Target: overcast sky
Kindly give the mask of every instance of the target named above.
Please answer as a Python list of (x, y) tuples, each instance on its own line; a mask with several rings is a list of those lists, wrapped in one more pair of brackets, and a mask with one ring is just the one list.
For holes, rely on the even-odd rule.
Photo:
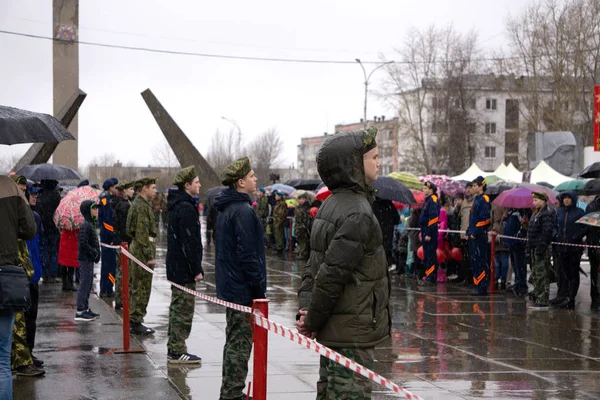
[[(238, 121), (247, 141), (270, 127), (276, 127), (284, 139), (285, 149), (281, 165), (296, 164), (296, 149), (301, 137), (322, 135), (324, 131), (332, 132), (335, 124), (360, 120), (363, 110), (363, 74), (358, 64), (319, 64), (249, 61), (154, 53), (100, 47), (80, 44), (80, 86), (88, 95), (79, 112), (79, 163), (84, 166), (99, 154), (114, 153), (121, 162), (132, 161), (139, 165), (152, 164), (151, 150), (164, 137), (139, 94), (149, 87), (204, 156), (215, 130), (227, 131), (233, 127), (222, 116)], [(441, 26), (451, 23), (460, 31), (477, 30), (483, 47), (496, 49), (504, 43), (504, 22), (509, 13), (518, 13), (530, 0), (387, 0), (353, 1), (310, 0), (294, 3), (279, 0), (250, 2), (246, 0), (222, 1), (173, 0), (162, 2), (142, 0), (80, 1), (80, 41), (189, 52), (260, 57), (327, 60), (379, 60), (381, 54), (393, 60), (394, 49), (402, 43), (409, 27), (424, 28), (433, 24)], [(52, 41), (0, 34), (0, 104), (52, 114)], [(0, 0), (0, 30), (52, 37), (52, 0)], [(369, 96), (368, 116), (379, 115), (393, 116), (395, 111), (387, 108), (374, 96)], [(0, 146), (0, 156), (25, 151), (28, 146)], [(383, 75), (377, 71), (372, 80), (372, 89), (378, 89)]]

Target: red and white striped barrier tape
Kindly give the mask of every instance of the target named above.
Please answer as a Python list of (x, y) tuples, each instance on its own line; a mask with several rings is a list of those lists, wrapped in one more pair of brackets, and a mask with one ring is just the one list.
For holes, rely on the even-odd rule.
[[(551, 242), (552, 245), (563, 246), (581, 247), (584, 248), (600, 249), (600, 245), (576, 244), (572, 243), (558, 242)], [(496, 234), (496, 237), (500, 238), (504, 238), (523, 241), (528, 241), (528, 238), (523, 238), (511, 236)], [(467, 231), (454, 230), (438, 230), (438, 232), (444, 233), (463, 234)], [(405, 228), (405, 230), (420, 231), (420, 228)], [(492, 236), (492, 232), (489, 232), (488, 235)]]
[(101, 243), (102, 246), (119, 250), (125, 255), (145, 270), (166, 281), (171, 285), (190, 294), (207, 301), (240, 311), (252, 314), (254, 315), (255, 324), (265, 329), (299, 344), (339, 364), (344, 366), (376, 383), (377, 383), (410, 400), (425, 400), (421, 397), (414, 394), (386, 378), (346, 357), (323, 345), (289, 328), (268, 319), (259, 314), (258, 310), (254, 310), (250, 307), (224, 301), (214, 297), (208, 296), (170, 281), (169, 280), (141, 262), (128, 251), (119, 246), (115, 246)]

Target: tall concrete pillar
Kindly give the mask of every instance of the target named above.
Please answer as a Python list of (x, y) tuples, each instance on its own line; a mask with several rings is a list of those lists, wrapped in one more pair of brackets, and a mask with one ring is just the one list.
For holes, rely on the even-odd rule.
[[(53, 41), (53, 107), (55, 116), (70, 98), (79, 88), (79, 53), (78, 42), (79, 10), (79, 0), (53, 0), (53, 37), (60, 40)], [(76, 115), (69, 127), (69, 131), (77, 140), (61, 142), (53, 154), (53, 163), (64, 165), (77, 169), (78, 165), (78, 118)]]

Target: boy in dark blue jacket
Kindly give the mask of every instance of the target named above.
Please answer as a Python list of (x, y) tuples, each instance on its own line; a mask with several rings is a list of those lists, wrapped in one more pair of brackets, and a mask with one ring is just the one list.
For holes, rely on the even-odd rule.
[(89, 307), (89, 297), (92, 286), (94, 263), (100, 262), (100, 249), (98, 237), (96, 230), (96, 222), (98, 214), (98, 204), (90, 200), (86, 200), (80, 204), (80, 210), (84, 218), (84, 222), (80, 226), (78, 241), (78, 257), (80, 268), (80, 283), (77, 295), (77, 310), (75, 318), (76, 321), (91, 321), (99, 317), (99, 314), (93, 313)]
[(423, 191), (426, 197), (425, 203), (420, 216), (419, 222), (421, 233), (421, 240), (423, 244), (425, 277), (426, 281), (432, 283), (436, 282), (438, 264), (437, 259), (438, 232), (440, 209), (437, 196), (435, 195), (437, 188), (435, 184), (431, 182), (424, 182)]

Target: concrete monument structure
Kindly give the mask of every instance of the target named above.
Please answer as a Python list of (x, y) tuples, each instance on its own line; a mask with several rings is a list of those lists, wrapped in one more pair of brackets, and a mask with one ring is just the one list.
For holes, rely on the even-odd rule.
[(182, 167), (194, 165), (197, 173), (201, 181), (201, 194), (204, 194), (210, 188), (221, 185), (219, 176), (192, 143), (151, 91), (150, 89), (146, 89), (141, 94), (151, 112)]
[(537, 166), (542, 160), (544, 161), (555, 170), (566, 176), (572, 176), (580, 170), (580, 166), (576, 161), (582, 157), (577, 155), (577, 145), (575, 137), (572, 132), (562, 132), (538, 132), (530, 133), (528, 137), (528, 151), (529, 169), (531, 170)]

